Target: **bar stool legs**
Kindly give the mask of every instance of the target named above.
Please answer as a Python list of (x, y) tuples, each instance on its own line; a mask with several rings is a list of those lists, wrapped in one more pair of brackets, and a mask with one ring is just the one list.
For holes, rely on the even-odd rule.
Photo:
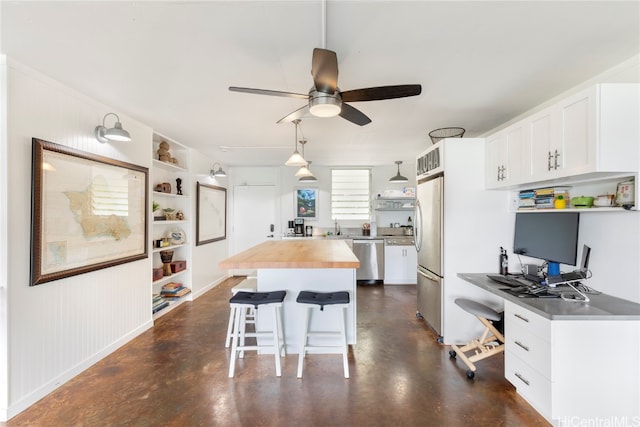
[[(342, 353), (344, 377), (349, 379), (348, 354), (348, 348), (346, 336), (345, 315), (346, 310), (349, 305), (349, 292), (338, 292), (322, 293), (305, 291), (301, 291), (296, 301), (300, 304), (306, 306), (299, 354), (297, 372), (297, 377), (302, 379), (303, 364), (305, 356), (308, 351), (322, 353)], [(325, 307), (338, 312), (339, 316), (340, 331), (310, 331), (309, 327), (312, 310), (319, 308), (322, 312)], [(320, 337), (324, 338), (329, 337), (337, 338), (337, 342), (331, 345), (313, 345), (308, 342), (310, 337)]]
[[(243, 358), (244, 351), (249, 350), (259, 351), (265, 349), (273, 350), (275, 360), (276, 376), (281, 377), (281, 365), (280, 358), (286, 354), (282, 322), (281, 311), (286, 291), (261, 292), (247, 292), (239, 291), (230, 300), (231, 309), (235, 311), (232, 338), (232, 346), (229, 373), (230, 378), (234, 378), (236, 360), (238, 357)], [(271, 331), (267, 331), (245, 332), (245, 320), (247, 313), (247, 309), (252, 307), (266, 309), (271, 308), (273, 311), (273, 325)], [(248, 336), (256, 339), (256, 345), (246, 345), (245, 340)], [(270, 344), (261, 344), (257, 339), (271, 337), (272, 341)]]
[[(247, 292), (255, 292), (257, 287), (257, 277), (248, 277), (230, 290), (234, 296), (238, 292), (242, 291)], [(225, 348), (229, 348), (233, 334), (233, 330), (235, 314), (236, 309), (232, 307), (230, 310), (228, 325), (225, 343)], [(252, 306), (246, 309), (248, 312), (244, 319), (245, 323), (255, 323), (255, 308)]]

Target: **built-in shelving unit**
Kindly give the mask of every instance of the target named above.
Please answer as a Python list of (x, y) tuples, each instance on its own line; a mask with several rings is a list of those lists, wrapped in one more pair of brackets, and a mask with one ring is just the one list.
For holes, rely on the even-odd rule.
[[(168, 250), (173, 251), (172, 262), (184, 262), (187, 268), (177, 271), (180, 267), (176, 264), (172, 274), (163, 276), (152, 281), (152, 310), (154, 320), (186, 301), (191, 300), (191, 257), (192, 221), (193, 217), (192, 208), (193, 187), (191, 183), (189, 171), (190, 165), (190, 149), (183, 145), (160, 134), (153, 133), (151, 181), (153, 203), (160, 206), (154, 213), (151, 230), (152, 242), (153, 269), (162, 268), (161, 252)], [(164, 287), (174, 283), (181, 284), (186, 290), (178, 288), (180, 293), (189, 292), (179, 297), (172, 298), (167, 294), (163, 294)], [(165, 216), (163, 209), (172, 209), (171, 218), (159, 220), (155, 218)], [(156, 242), (164, 240), (164, 246), (158, 246)], [(183, 236), (183, 239), (176, 240), (175, 236)], [(158, 151), (167, 147), (166, 151)]]
[(412, 197), (401, 197), (393, 198), (382, 197), (374, 199), (374, 210), (379, 211), (413, 211), (415, 208), (415, 203), (416, 199)]

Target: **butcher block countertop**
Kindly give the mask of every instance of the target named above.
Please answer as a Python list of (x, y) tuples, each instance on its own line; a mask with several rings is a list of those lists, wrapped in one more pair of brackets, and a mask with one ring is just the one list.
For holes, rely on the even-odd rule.
[(328, 240), (290, 240), (268, 241), (260, 244), (224, 260), (219, 263), (220, 269), (233, 269), (288, 268), (293, 269), (316, 268), (358, 268), (360, 264), (358, 259), (344, 241), (327, 239)]

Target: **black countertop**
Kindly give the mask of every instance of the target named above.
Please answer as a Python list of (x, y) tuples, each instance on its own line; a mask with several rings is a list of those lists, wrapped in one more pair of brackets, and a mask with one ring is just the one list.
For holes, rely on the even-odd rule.
[(486, 273), (459, 273), (458, 277), (491, 293), (551, 320), (640, 320), (640, 304), (605, 294), (596, 295), (588, 294), (590, 302), (583, 302), (565, 301), (560, 298), (521, 298), (500, 290), (508, 287), (488, 278)]

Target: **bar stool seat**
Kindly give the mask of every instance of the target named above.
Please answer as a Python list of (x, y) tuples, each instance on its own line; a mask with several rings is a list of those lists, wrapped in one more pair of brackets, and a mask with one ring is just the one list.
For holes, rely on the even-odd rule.
[[(323, 292), (301, 291), (298, 295), (296, 302), (306, 306), (301, 343), (298, 362), (297, 377), (302, 379), (303, 363), (306, 352), (333, 353), (337, 353), (342, 354), (343, 362), (344, 377), (349, 379), (349, 371), (347, 355), (348, 351), (346, 335), (345, 316), (345, 312), (350, 302), (349, 292), (343, 291), (321, 293)], [(309, 326), (311, 314), (311, 310), (319, 307), (320, 311), (324, 311), (325, 306), (336, 310), (340, 314), (339, 319), (340, 327), (340, 331), (310, 331)], [(334, 337), (339, 339), (332, 345), (312, 345), (307, 342), (310, 337)]]
[[(257, 286), (257, 278), (253, 277), (248, 277), (242, 281), (231, 289), (232, 296), (241, 291), (248, 292), (256, 292)], [(227, 333), (225, 343), (225, 348), (229, 348), (233, 334), (233, 327), (236, 308), (231, 307), (229, 315)], [(255, 308), (253, 306), (244, 309), (248, 311), (244, 317), (243, 329), (246, 323), (255, 324)]]
[[(256, 292), (251, 292), (239, 291), (229, 299), (232, 310), (235, 309), (233, 330), (232, 335), (232, 350), (229, 372), (229, 377), (234, 378), (236, 358), (244, 356), (244, 351), (251, 350), (257, 351), (269, 349), (274, 351), (276, 371), (277, 377), (281, 376), (281, 368), (280, 357), (286, 354), (282, 322), (281, 311), (284, 299), (287, 291)], [(264, 331), (246, 332), (244, 326), (248, 308), (253, 308), (257, 310), (260, 308), (266, 309), (270, 307), (273, 311), (273, 325), (271, 331)], [(261, 344), (257, 339), (270, 336), (273, 342), (269, 344)], [(245, 337), (256, 338), (256, 345), (245, 345)]]
[[(502, 315), (486, 305), (470, 300), (462, 298), (458, 298), (454, 302), (465, 311), (477, 317), (478, 319), (485, 327), (482, 337), (474, 339), (465, 346), (459, 347), (453, 344), (449, 353), (452, 358), (459, 356), (468, 368), (466, 374), (469, 379), (474, 379), (476, 369), (475, 362), (479, 361), (500, 353), (504, 351), (504, 346), (505, 339), (503, 335), (492, 323), (502, 320)], [(473, 350), (474, 355), (468, 356), (465, 353)]]

